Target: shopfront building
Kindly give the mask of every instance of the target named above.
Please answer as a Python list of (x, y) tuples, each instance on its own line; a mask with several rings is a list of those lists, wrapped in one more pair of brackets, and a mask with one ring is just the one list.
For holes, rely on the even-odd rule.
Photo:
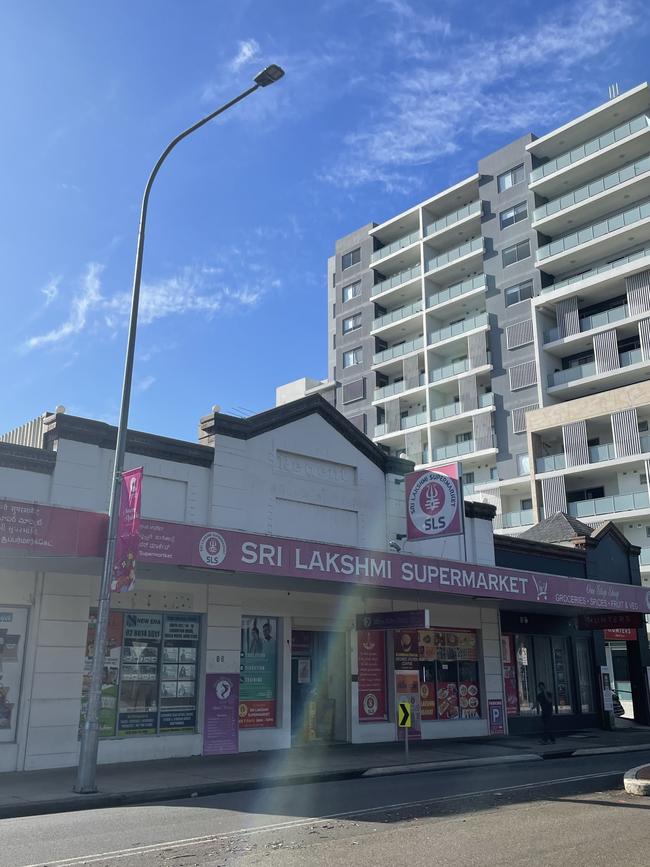
[[(380, 742), (396, 740), (396, 703), (403, 694), (413, 702), (413, 738), (472, 737), (508, 731), (503, 658), (528, 654), (529, 678), (551, 670), (559, 707), (577, 707), (575, 674), (584, 663), (575, 636), (560, 632), (534, 634), (508, 618), (511, 611), (561, 619), (610, 602), (606, 583), (596, 584), (607, 595), (601, 604), (592, 593), (578, 604), (575, 580), (558, 568), (547, 580), (547, 599), (540, 591), (541, 574), (496, 565), (490, 506), (466, 503), (464, 537), (404, 543), (405, 521), (404, 473), (412, 466), (388, 457), (322, 400), (309, 398), (247, 420), (214, 415), (202, 420), (202, 442), (196, 445), (143, 434), (129, 434), (127, 465), (144, 467), (143, 516), (135, 589), (113, 595), (102, 695), (100, 761), (109, 762), (278, 749), (314, 742)], [(0, 445), (0, 771), (75, 765), (92, 657), (101, 558), (105, 541), (107, 489), (115, 431), (103, 424), (57, 414), (49, 419), (42, 449)], [(646, 596), (633, 585), (621, 588), (620, 603), (647, 610)], [(527, 696), (517, 683), (518, 718), (525, 717)], [(597, 687), (582, 703), (599, 710)], [(552, 634), (546, 650), (536, 638)], [(397, 539), (403, 550), (392, 550), (388, 543)], [(591, 645), (591, 664), (599, 662)]]

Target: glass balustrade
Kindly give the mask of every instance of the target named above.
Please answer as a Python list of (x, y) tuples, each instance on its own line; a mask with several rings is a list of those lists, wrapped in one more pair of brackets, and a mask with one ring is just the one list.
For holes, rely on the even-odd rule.
[(438, 232), (468, 217), (480, 215), (481, 211), (481, 202), (477, 201), (467, 205), (450, 214), (446, 215), (431, 223), (425, 226), (424, 232), (425, 237)]
[(483, 237), (477, 237), (459, 246), (437, 256), (430, 257), (427, 261), (426, 267), (427, 271), (432, 271), (443, 267), (469, 254), (483, 249)]
[(612, 460), (616, 458), (616, 451), (613, 443), (604, 444), (588, 447), (589, 459), (589, 463), (596, 463), (608, 460)]
[[(432, 408), (431, 417), (434, 422), (435, 421), (453, 417), (457, 415), (472, 411), (476, 408), (462, 409), (460, 401)], [(494, 405), (494, 397), (493, 393), (479, 395), (477, 408), (485, 408), (490, 407)]]
[(420, 276), (421, 276), (421, 266), (418, 264), (411, 268), (398, 273), (387, 279), (376, 284), (372, 289), (372, 297), (383, 292), (401, 285)]
[[(582, 318), (579, 322), (580, 328), (580, 333), (585, 332), (600, 327), (616, 323), (626, 319), (629, 315), (629, 310), (626, 304)], [(545, 332), (544, 339), (545, 343), (560, 339), (559, 328), (553, 328)], [(564, 335), (568, 337), (575, 335)]]
[(461, 322), (454, 323), (430, 333), (428, 341), (429, 345), (438, 343), (452, 337), (457, 336), (474, 329), (488, 324), (488, 317), (486, 312), (466, 319)]
[(650, 566), (650, 547), (648, 548), (642, 548), (639, 555), (639, 564), (642, 566)]
[(641, 452), (645, 454), (650, 452), (650, 436), (647, 435), (643, 436), (643, 434), (640, 438), (641, 448)]
[(420, 240), (420, 231), (417, 230), (405, 236), (404, 236), (374, 252), (371, 255), (371, 262), (375, 262), (407, 247), (419, 240)]
[(498, 528), (504, 529), (513, 528), (530, 525), (534, 524), (534, 514), (532, 509), (530, 510), (523, 510), (503, 513), (495, 515), (495, 523)]
[[(375, 389), (373, 396), (374, 401), (390, 397), (411, 389), (418, 386), (409, 386), (408, 389), (404, 380), (403, 380)], [(423, 387), (426, 383), (425, 373), (420, 373), (418, 380), (418, 385)]]
[(416, 339), (399, 344), (374, 354), (373, 359), (373, 365), (393, 359), (423, 348), (425, 340), (421, 337)]
[(561, 385), (589, 376), (595, 375), (597, 371), (595, 362), (589, 362), (584, 364), (575, 366), (564, 370), (557, 371), (548, 375), (548, 383), (550, 387)]
[(374, 436), (376, 437), (380, 437), (388, 432), (388, 427), (386, 423), (375, 425)]
[(612, 189), (639, 175), (650, 172), (650, 156), (644, 158), (596, 180), (558, 198), (552, 200), (536, 209), (533, 214), (533, 221), (538, 221), (587, 200), (604, 192)]
[(467, 440), (460, 442), (432, 448), (432, 460), (436, 461), (468, 454), (478, 451), (482, 451), (488, 448), (493, 448), (495, 445), (494, 437), (492, 437), (490, 446), (483, 444), (477, 444), (474, 439)]
[(639, 363), (643, 361), (641, 349), (635, 349), (622, 352), (619, 353), (619, 358), (620, 366), (624, 367)]
[(564, 469), (566, 465), (565, 453), (558, 453), (556, 454), (542, 456), (536, 459), (536, 469), (538, 473), (548, 472), (556, 470)]
[(411, 304), (401, 307), (375, 318), (373, 322), (373, 329), (377, 329), (384, 326), (397, 322), (407, 317), (422, 311), (422, 302), (418, 301)]
[(648, 127), (649, 120), (644, 113), (623, 124), (569, 151), (564, 153), (534, 169), (530, 175), (530, 182), (532, 183), (550, 175), (578, 161), (594, 154)]
[(650, 256), (650, 246), (646, 247), (617, 259), (589, 269), (573, 276), (555, 282), (551, 285), (541, 289), (541, 294), (547, 294), (588, 279), (611, 270), (634, 262), (642, 258)]
[(481, 288), (486, 289), (486, 278), (484, 274), (480, 274), (473, 277), (452, 285), (429, 296), (427, 302), (427, 307), (431, 308), (468, 293)]
[(475, 493), (475, 484), (471, 483), (467, 484), (463, 482), (462, 488), (463, 496), (469, 496)]
[(427, 423), (427, 414), (425, 410), (416, 414), (405, 416), (400, 419), (400, 429), (403, 430), (422, 425)]
[(465, 372), (470, 369), (469, 361), (467, 358), (459, 361), (448, 364), (430, 371), (430, 382), (436, 382), (461, 373)]
[(542, 261), (550, 257), (569, 250), (583, 244), (650, 217), (650, 200), (646, 200), (634, 207), (591, 225), (571, 234), (558, 238), (546, 245), (539, 247), (537, 253), (537, 261)]
[(595, 499), (576, 502), (568, 504), (568, 511), (570, 515), (579, 518), (590, 517), (650, 508), (650, 498), (645, 490), (628, 494), (609, 496)]

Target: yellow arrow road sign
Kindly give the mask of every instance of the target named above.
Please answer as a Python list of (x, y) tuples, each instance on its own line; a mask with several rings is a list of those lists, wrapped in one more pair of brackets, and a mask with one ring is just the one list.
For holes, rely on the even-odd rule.
[(410, 728), (412, 723), (411, 708), (410, 702), (399, 702), (398, 725), (400, 727)]

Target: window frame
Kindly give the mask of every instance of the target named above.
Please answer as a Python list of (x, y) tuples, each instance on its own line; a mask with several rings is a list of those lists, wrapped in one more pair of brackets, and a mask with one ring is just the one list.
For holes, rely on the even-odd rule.
[[(341, 329), (343, 335), (349, 334), (361, 328), (362, 326), (362, 312), (358, 311), (351, 315), (342, 319)], [(351, 326), (353, 327), (346, 328), (346, 323), (353, 322), (358, 323)]]
[[(502, 267), (506, 268), (532, 257), (531, 249), (530, 238), (525, 238), (501, 249), (502, 261)], [(506, 262), (506, 255), (512, 252), (514, 252), (517, 257), (511, 261)], [(527, 253), (521, 257), (519, 254), (519, 248), (525, 245), (527, 248)]]
[[(358, 346), (351, 349), (343, 351), (342, 356), (342, 363), (343, 369), (348, 369), (352, 367), (361, 365), (363, 362), (363, 346)], [(352, 356), (354, 360), (349, 363), (346, 363), (346, 356)]]
[[(500, 229), (503, 230), (518, 223), (528, 219), (528, 202), (525, 200), (505, 209), (499, 213), (499, 217)], [(505, 220), (507, 214), (512, 214), (512, 218), (507, 221)], [(523, 211), (519, 210), (523, 208)]]
[[(355, 265), (360, 264), (361, 258), (361, 247), (357, 247), (353, 249), (346, 252), (341, 255), (341, 271), (347, 270)], [(348, 257), (350, 257), (349, 264), (345, 264)], [(358, 254), (358, 258), (354, 258), (356, 253)]]
[[(504, 289), (504, 306), (507, 308), (523, 301), (531, 300), (535, 297), (534, 288), (534, 283), (532, 277)], [(521, 289), (528, 284), (530, 285), (530, 296), (521, 297)], [(508, 294), (517, 289), (517, 300), (509, 302), (508, 299)]]
[[(504, 172), (497, 175), (497, 190), (499, 193), (503, 193), (517, 186), (525, 181), (526, 175), (524, 162), (512, 167)], [(511, 182), (507, 186), (502, 183), (507, 179), (511, 179)], [(517, 179), (517, 174), (520, 170), (521, 174), (521, 177)]]
[[(342, 287), (341, 293), (342, 303), (344, 304), (349, 302), (361, 296), (362, 292), (361, 285), (361, 280), (357, 280)], [(358, 291), (352, 294), (348, 297), (346, 297), (346, 291), (354, 288), (358, 286)]]

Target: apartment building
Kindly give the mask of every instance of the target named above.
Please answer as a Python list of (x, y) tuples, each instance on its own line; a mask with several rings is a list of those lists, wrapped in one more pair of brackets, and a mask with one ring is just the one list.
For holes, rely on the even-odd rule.
[[(648, 486), (650, 451), (650, 110), (650, 89), (647, 82), (620, 95), (614, 91), (606, 103), (540, 138), (528, 134), (480, 160), (475, 174), (379, 225), (371, 223), (338, 240), (328, 266), (329, 334), (328, 378), (314, 386), (326, 390), (340, 411), (392, 455), (407, 457), (422, 466), (462, 460), (466, 496), (496, 505), (495, 529), (518, 534), (545, 516), (562, 510), (592, 525), (611, 519), (642, 549), (642, 565), (650, 579), (650, 504)], [(288, 399), (280, 388), (277, 401)]]

